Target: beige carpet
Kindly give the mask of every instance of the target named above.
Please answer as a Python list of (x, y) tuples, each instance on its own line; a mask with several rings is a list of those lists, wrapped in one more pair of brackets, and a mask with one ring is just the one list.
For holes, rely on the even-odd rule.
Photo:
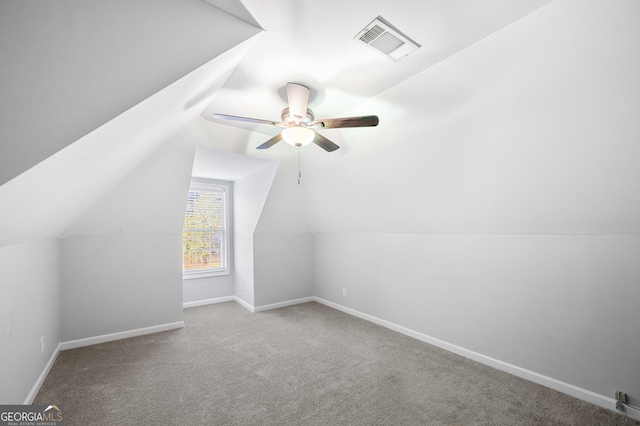
[(254, 314), (233, 302), (184, 310), (186, 328), (61, 352), (33, 404), (58, 404), (64, 407), (65, 425), (367, 425), (640, 425), (631, 419), (469, 360), (319, 304), (311, 303)]

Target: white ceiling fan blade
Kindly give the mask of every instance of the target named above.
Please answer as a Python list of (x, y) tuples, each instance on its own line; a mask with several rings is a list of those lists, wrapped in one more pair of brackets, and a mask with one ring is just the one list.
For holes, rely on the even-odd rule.
[(290, 116), (297, 124), (305, 120), (307, 115), (307, 110), (309, 95), (309, 89), (306, 87), (296, 83), (286, 83), (286, 89)]

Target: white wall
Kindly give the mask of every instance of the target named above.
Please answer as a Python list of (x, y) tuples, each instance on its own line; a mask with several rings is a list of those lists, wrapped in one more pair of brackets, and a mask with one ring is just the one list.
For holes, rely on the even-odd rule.
[[(382, 122), (368, 138), (349, 138), (340, 157), (319, 159), (307, 168), (311, 212), (318, 232), (313, 239), (315, 295), (471, 350), (611, 398), (616, 389), (640, 396), (640, 291), (640, 212), (639, 169), (640, 99), (640, 3), (633, 1), (590, 1), (558, 0), (360, 106), (354, 113), (378, 113)], [(341, 296), (342, 287), (348, 287), (348, 297)]]
[[(499, 360), (611, 397), (615, 390), (624, 390), (633, 395), (638, 395), (638, 366), (640, 361), (640, 289), (636, 284), (640, 279), (640, 237), (590, 236), (375, 234), (326, 233), (314, 235), (315, 264), (314, 271), (315, 295), (334, 302)], [(342, 296), (342, 288), (347, 288), (347, 297)]]
[(65, 238), (62, 242), (63, 274), (62, 307), (61, 321), (62, 327), (62, 341), (66, 342), (151, 327), (167, 325), (182, 321), (182, 306), (181, 237), (177, 235), (83, 235)]
[[(269, 155), (284, 155), (285, 158), (280, 165), (253, 237), (256, 281), (255, 290), (255, 306), (258, 307), (313, 296), (313, 287), (312, 272), (313, 258), (312, 254), (313, 240), (309, 225), (308, 194), (303, 175), (302, 182), (298, 185), (298, 166), (297, 162), (298, 148), (281, 143), (270, 149)], [(301, 153), (306, 158), (309, 149), (321, 151), (318, 147), (311, 146)]]
[(233, 274), (228, 275), (200, 278), (188, 279), (183, 280), (183, 288), (182, 299), (184, 303), (201, 301), (225, 297), (233, 296), (235, 292), (235, 280)]
[(278, 167), (275, 163), (254, 173), (234, 181), (234, 261), (235, 295), (251, 306), (255, 306), (255, 288), (254, 255), (254, 233)]
[[(0, 404), (23, 404), (60, 341), (61, 277), (61, 253), (59, 239), (48, 239), (4, 247), (0, 247), (0, 344)], [(40, 339), (45, 336), (45, 351), (40, 353)]]
[(313, 238), (310, 233), (294, 233), (272, 234), (256, 233), (254, 237), (255, 287), (255, 306), (258, 307), (271, 304), (304, 298), (313, 296), (312, 268), (313, 264), (312, 248)]
[[(281, 162), (270, 191), (253, 237), (255, 273), (255, 303), (256, 307), (313, 296), (312, 265), (313, 265), (312, 246), (313, 239), (310, 230), (310, 216), (308, 208), (308, 196), (304, 172), (301, 184), (298, 184), (298, 173), (297, 156), (299, 148), (290, 146), (284, 143), (280, 143), (269, 150), (269, 155), (280, 157)], [(310, 146), (301, 153), (304, 159), (314, 151), (323, 155), (325, 152), (314, 146)]]
[[(278, 166), (275, 162), (228, 152), (237, 147), (233, 142), (239, 136), (246, 137), (246, 132), (215, 125), (201, 127), (203, 119), (198, 118), (166, 141), (162, 148), (147, 160), (66, 231), (63, 241), (63, 273), (62, 332), (64, 342), (182, 321), (182, 304), (237, 294), (250, 305), (254, 305), (253, 235)], [(182, 280), (181, 237), (188, 189), (193, 173), (199, 177), (233, 181), (234, 236), (232, 270), (231, 275), (204, 279)], [(239, 291), (239, 282), (243, 281), (243, 290)]]
[(69, 341), (142, 328), (170, 324), (182, 321), (182, 277), (181, 234), (195, 148), (192, 143), (183, 142), (179, 134), (170, 138), (162, 148), (119, 184), (74, 225), (69, 228), (63, 241), (62, 340)]

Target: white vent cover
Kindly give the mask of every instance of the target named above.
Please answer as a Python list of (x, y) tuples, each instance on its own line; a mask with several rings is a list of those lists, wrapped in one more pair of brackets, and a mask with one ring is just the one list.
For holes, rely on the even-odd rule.
[(397, 61), (406, 56), (421, 46), (394, 27), (380, 16), (378, 16), (355, 36), (354, 39), (361, 42), (374, 49), (380, 52), (392, 60)]

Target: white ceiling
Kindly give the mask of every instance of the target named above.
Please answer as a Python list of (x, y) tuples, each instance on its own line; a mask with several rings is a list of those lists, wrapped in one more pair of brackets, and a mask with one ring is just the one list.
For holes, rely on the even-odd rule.
[(216, 150), (201, 146), (197, 146), (192, 171), (192, 176), (201, 178), (214, 179), (229, 181), (235, 181), (275, 163), (272, 161), (224, 151)]
[[(311, 88), (310, 107), (319, 119), (343, 115), (354, 107), (506, 26), (551, 1), (547, 0), (455, 0), (446, 1), (384, 0), (351, 1), (327, 0), (322, 2), (307, 0), (244, 0), (245, 7), (265, 31), (257, 37), (255, 44), (241, 62), (227, 82), (203, 113), (203, 117), (210, 119), (213, 112), (275, 120), (279, 120), (281, 111), (286, 105), (285, 84), (290, 81), (303, 84)], [(398, 62), (394, 62), (352, 38), (379, 14), (423, 47)], [(278, 132), (273, 127), (218, 120), (222, 123), (271, 135)]]

